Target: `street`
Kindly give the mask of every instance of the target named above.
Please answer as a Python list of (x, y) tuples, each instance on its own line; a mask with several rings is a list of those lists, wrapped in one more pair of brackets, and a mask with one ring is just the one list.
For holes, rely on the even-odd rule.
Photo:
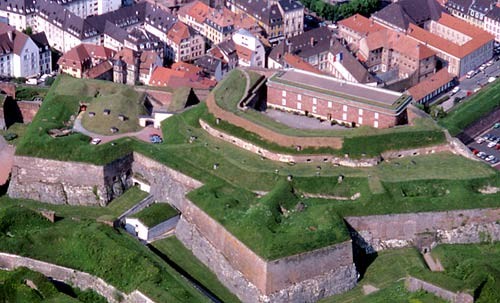
[[(493, 66), (486, 67), (484, 71), (480, 72), (470, 79), (468, 79), (464, 76), (459, 80), (460, 82), (459, 86), (461, 90), (457, 93), (451, 97), (451, 91), (446, 94), (450, 96), (450, 99), (444, 102), (442, 106), (445, 111), (449, 111), (453, 107), (454, 103), (454, 99), (458, 97), (458, 98), (462, 99), (467, 97), (467, 92), (474, 93), (474, 90), (482, 87), (488, 84), (488, 77), (496, 77), (500, 76), (500, 60), (496, 62), (495, 58), (497, 57), (495, 54)], [(462, 102), (467, 100), (463, 100)]]

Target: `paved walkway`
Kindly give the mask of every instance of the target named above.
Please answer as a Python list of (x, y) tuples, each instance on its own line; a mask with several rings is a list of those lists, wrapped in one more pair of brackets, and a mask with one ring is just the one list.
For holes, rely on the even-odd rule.
[(15, 151), (15, 147), (11, 145), (7, 144), (7, 143), (3, 137), (4, 136), (0, 136), (0, 186), (5, 184), (7, 181), (12, 168), (13, 163), (13, 159)]
[(155, 134), (162, 136), (161, 130), (155, 128), (151, 126), (146, 127), (141, 130), (137, 132), (132, 132), (120, 134), (110, 135), (103, 135), (91, 132), (84, 128), (81, 122), (81, 115), (86, 112), (81, 112), (75, 120), (73, 128), (73, 131), (81, 133), (88, 136), (92, 138), (101, 138), (101, 143), (105, 143), (109, 142), (125, 137), (135, 137), (141, 140), (146, 142), (150, 142), (149, 137), (150, 135)]
[(424, 259), (430, 270), (434, 272), (440, 272), (444, 271), (444, 268), (440, 262), (439, 259), (434, 260), (434, 259), (430, 253), (428, 252), (423, 254)]
[(263, 114), (264, 114), (278, 122), (288, 126), (292, 128), (301, 129), (307, 129), (330, 130), (346, 130), (348, 129), (339, 125), (331, 125), (330, 121), (324, 121), (322, 122), (318, 119), (301, 115), (297, 115), (290, 113), (283, 112), (278, 110), (268, 108)]

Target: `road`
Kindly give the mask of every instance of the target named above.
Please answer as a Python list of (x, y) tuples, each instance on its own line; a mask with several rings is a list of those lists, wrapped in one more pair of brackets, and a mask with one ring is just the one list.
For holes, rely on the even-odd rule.
[[(451, 98), (442, 104), (444, 110), (449, 112), (454, 105), (454, 100), (456, 97), (463, 98), (467, 97), (467, 92), (473, 93), (475, 89), (480, 88), (488, 84), (487, 81), (489, 77), (500, 77), (500, 60), (498, 61), (494, 61), (493, 65), (485, 69), (484, 72), (480, 72), (476, 75), (470, 79), (466, 79), (464, 75), (459, 81), (459, 86), (461, 89), (458, 93), (452, 96), (450, 91), (446, 94)], [(466, 100), (461, 101), (466, 103)]]

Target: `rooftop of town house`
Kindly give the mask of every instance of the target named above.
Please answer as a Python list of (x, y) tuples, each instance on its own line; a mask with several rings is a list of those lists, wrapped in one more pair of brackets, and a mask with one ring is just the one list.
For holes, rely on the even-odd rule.
[(408, 105), (411, 100), (411, 96), (387, 90), (366, 85), (349, 82), (328, 76), (320, 75), (304, 71), (292, 69), (293, 70), (278, 72), (268, 81), (280, 83), (296, 87), (307, 89), (324, 94), (347, 98), (353, 101), (395, 110), (397, 110)]

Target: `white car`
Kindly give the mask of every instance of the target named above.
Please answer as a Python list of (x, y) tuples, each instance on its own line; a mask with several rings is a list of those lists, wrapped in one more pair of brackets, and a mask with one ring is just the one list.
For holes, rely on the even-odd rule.
[(492, 148), (496, 146), (497, 143), (495, 142), (489, 142), (487, 146), (488, 148)]
[(488, 66), (488, 67), (493, 65), (494, 64), (494, 60), (493, 59), (489, 61), (485, 64)]
[(91, 144), (96, 145), (98, 145), (101, 141), (101, 139), (99, 138), (94, 138), (91, 140)]
[(484, 159), (489, 162), (490, 161), (494, 160), (496, 158), (492, 155), (489, 156)]
[(496, 77), (492, 77), (494, 76), (488, 78), (488, 83), (491, 83), (495, 81), (496, 79)]
[(485, 140), (485, 139), (481, 137), (479, 137), (476, 139), (476, 143), (480, 144), (486, 141)]
[(453, 95), (459, 92), (460, 90), (460, 88), (461, 87), (458, 86), (454, 87), (451, 91), (451, 95)]

